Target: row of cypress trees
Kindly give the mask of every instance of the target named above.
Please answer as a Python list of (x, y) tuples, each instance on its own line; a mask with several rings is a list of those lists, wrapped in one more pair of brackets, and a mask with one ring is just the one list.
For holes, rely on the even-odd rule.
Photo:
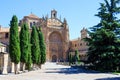
[(18, 21), (17, 16), (14, 15), (12, 18), (12, 19), (10, 23), (10, 33), (9, 46), (9, 50), (11, 61), (12, 62), (15, 64), (15, 74), (19, 72), (18, 71), (17, 66), (20, 61), (21, 63), (21, 70), (24, 71), (26, 67), (29, 71), (31, 69), (31, 65), (33, 62), (33, 67), (36, 67), (36, 64), (38, 67), (38, 64), (40, 68), (42, 63), (43, 64), (44, 64), (46, 60), (46, 52), (44, 40), (43, 35), (40, 29), (39, 30), (34, 26), (33, 25), (31, 35), (27, 24), (25, 23), (21, 26), (21, 30), (19, 35), (18, 28)]

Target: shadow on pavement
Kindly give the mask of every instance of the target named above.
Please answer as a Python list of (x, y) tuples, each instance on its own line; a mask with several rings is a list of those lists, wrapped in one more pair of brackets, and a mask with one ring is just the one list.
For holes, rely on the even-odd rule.
[(114, 77), (110, 78), (105, 78), (95, 79), (98, 80), (120, 80), (120, 77)]
[(81, 73), (92, 74), (100, 74), (100, 72), (96, 71), (89, 70), (82, 68), (74, 68), (70, 67), (72, 68), (50, 68), (46, 69), (46, 73), (54, 73), (67, 74), (77, 74)]

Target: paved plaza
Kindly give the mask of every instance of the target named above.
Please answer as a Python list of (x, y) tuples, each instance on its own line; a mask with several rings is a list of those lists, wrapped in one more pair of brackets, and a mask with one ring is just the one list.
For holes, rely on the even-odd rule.
[(91, 71), (83, 69), (78, 69), (72, 68), (69, 66), (58, 65), (55, 63), (51, 63), (47, 62), (47, 63), (44, 64), (46, 65), (43, 65), (41, 70), (32, 71), (20, 74), (15, 75), (13, 74), (4, 75), (0, 75), (0, 80), (120, 80), (120, 75), (113, 74), (107, 73), (98, 73), (94, 71)]

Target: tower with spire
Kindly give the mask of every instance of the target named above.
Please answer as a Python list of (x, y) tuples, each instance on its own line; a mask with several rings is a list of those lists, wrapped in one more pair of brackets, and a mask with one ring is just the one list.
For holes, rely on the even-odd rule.
[(66, 61), (67, 57), (67, 53), (66, 52), (68, 51), (69, 45), (69, 30), (67, 21), (64, 17), (64, 20), (62, 21), (58, 18), (57, 17), (57, 12), (54, 8), (52, 11), (51, 9), (51, 17), (48, 17), (48, 15), (44, 16), (43, 16), (40, 18), (35, 15), (32, 13), (29, 15), (24, 17), (21, 21), (23, 24), (26, 21), (29, 26), (32, 27), (33, 25), (39, 28), (40, 26), (42, 33), (43, 31), (43, 35), (45, 39), (46, 47), (46, 57), (47, 61), (55, 61), (53, 62), (60, 61)]
[(57, 12), (54, 8), (51, 12), (51, 17), (52, 19), (57, 18)]
[(87, 29), (83, 28), (81, 31), (81, 39), (88, 37), (87, 36)]

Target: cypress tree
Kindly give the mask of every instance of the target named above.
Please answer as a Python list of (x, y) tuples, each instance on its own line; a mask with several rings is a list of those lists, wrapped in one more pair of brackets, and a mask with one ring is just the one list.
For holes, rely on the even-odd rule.
[(75, 55), (72, 55), (72, 64), (75, 64)]
[(27, 70), (30, 71), (31, 69), (32, 60), (31, 51), (31, 42), (30, 37), (30, 33), (27, 35), (29, 36), (28, 40), (29, 38), (28, 42), (29, 40), (28, 52), (28, 59), (26, 65)]
[(76, 64), (80, 61), (79, 54), (78, 55), (78, 50), (75, 50), (75, 60)]
[(41, 64), (44, 64), (46, 61), (46, 49), (44, 40), (43, 33), (42, 33), (40, 28), (39, 27), (38, 34), (39, 40), (39, 44), (41, 52), (40, 56), (41, 54)]
[(10, 21), (10, 33), (9, 46), (9, 50), (11, 61), (12, 62), (15, 64), (15, 74), (18, 72), (17, 67), (17, 65), (20, 61), (20, 45), (19, 40), (18, 27), (18, 20), (16, 16), (15, 15), (11, 18), (13, 19)]
[(88, 53), (88, 62), (89, 60), (92, 65), (93, 65), (95, 69), (102, 70), (113, 71), (119, 68), (120, 62), (120, 25), (118, 17), (117, 19), (117, 14), (120, 13), (120, 6), (119, 8), (117, 4), (120, 3), (120, 0), (104, 0), (105, 3), (100, 3), (101, 7), (100, 6), (98, 14), (95, 15), (97, 16), (101, 19), (99, 23), (95, 26), (91, 27), (89, 32), (90, 38), (86, 38), (86, 40), (89, 44), (87, 45), (89, 46)]
[[(31, 69), (32, 60), (31, 51), (31, 44), (29, 44), (29, 49), (28, 53), (29, 51), (28, 55), (28, 59), (26, 65), (27, 70), (30, 71)], [(30, 43), (30, 38), (29, 41)]]
[(69, 65), (73, 64), (72, 63), (72, 56), (73, 55), (69, 54)]
[(28, 60), (29, 46), (29, 32), (28, 25), (27, 24), (23, 24), (21, 29), (20, 36), (20, 45), (21, 55), (21, 59), (20, 60), (22, 64), (22, 70), (21, 68), (22, 71), (25, 70), (25, 64), (26, 64)]
[(35, 26), (32, 27), (31, 40), (31, 53), (33, 65), (34, 68), (36, 63), (37, 64), (38, 64), (40, 60), (39, 61), (40, 55), (39, 56), (40, 53), (39, 40), (37, 31)]

